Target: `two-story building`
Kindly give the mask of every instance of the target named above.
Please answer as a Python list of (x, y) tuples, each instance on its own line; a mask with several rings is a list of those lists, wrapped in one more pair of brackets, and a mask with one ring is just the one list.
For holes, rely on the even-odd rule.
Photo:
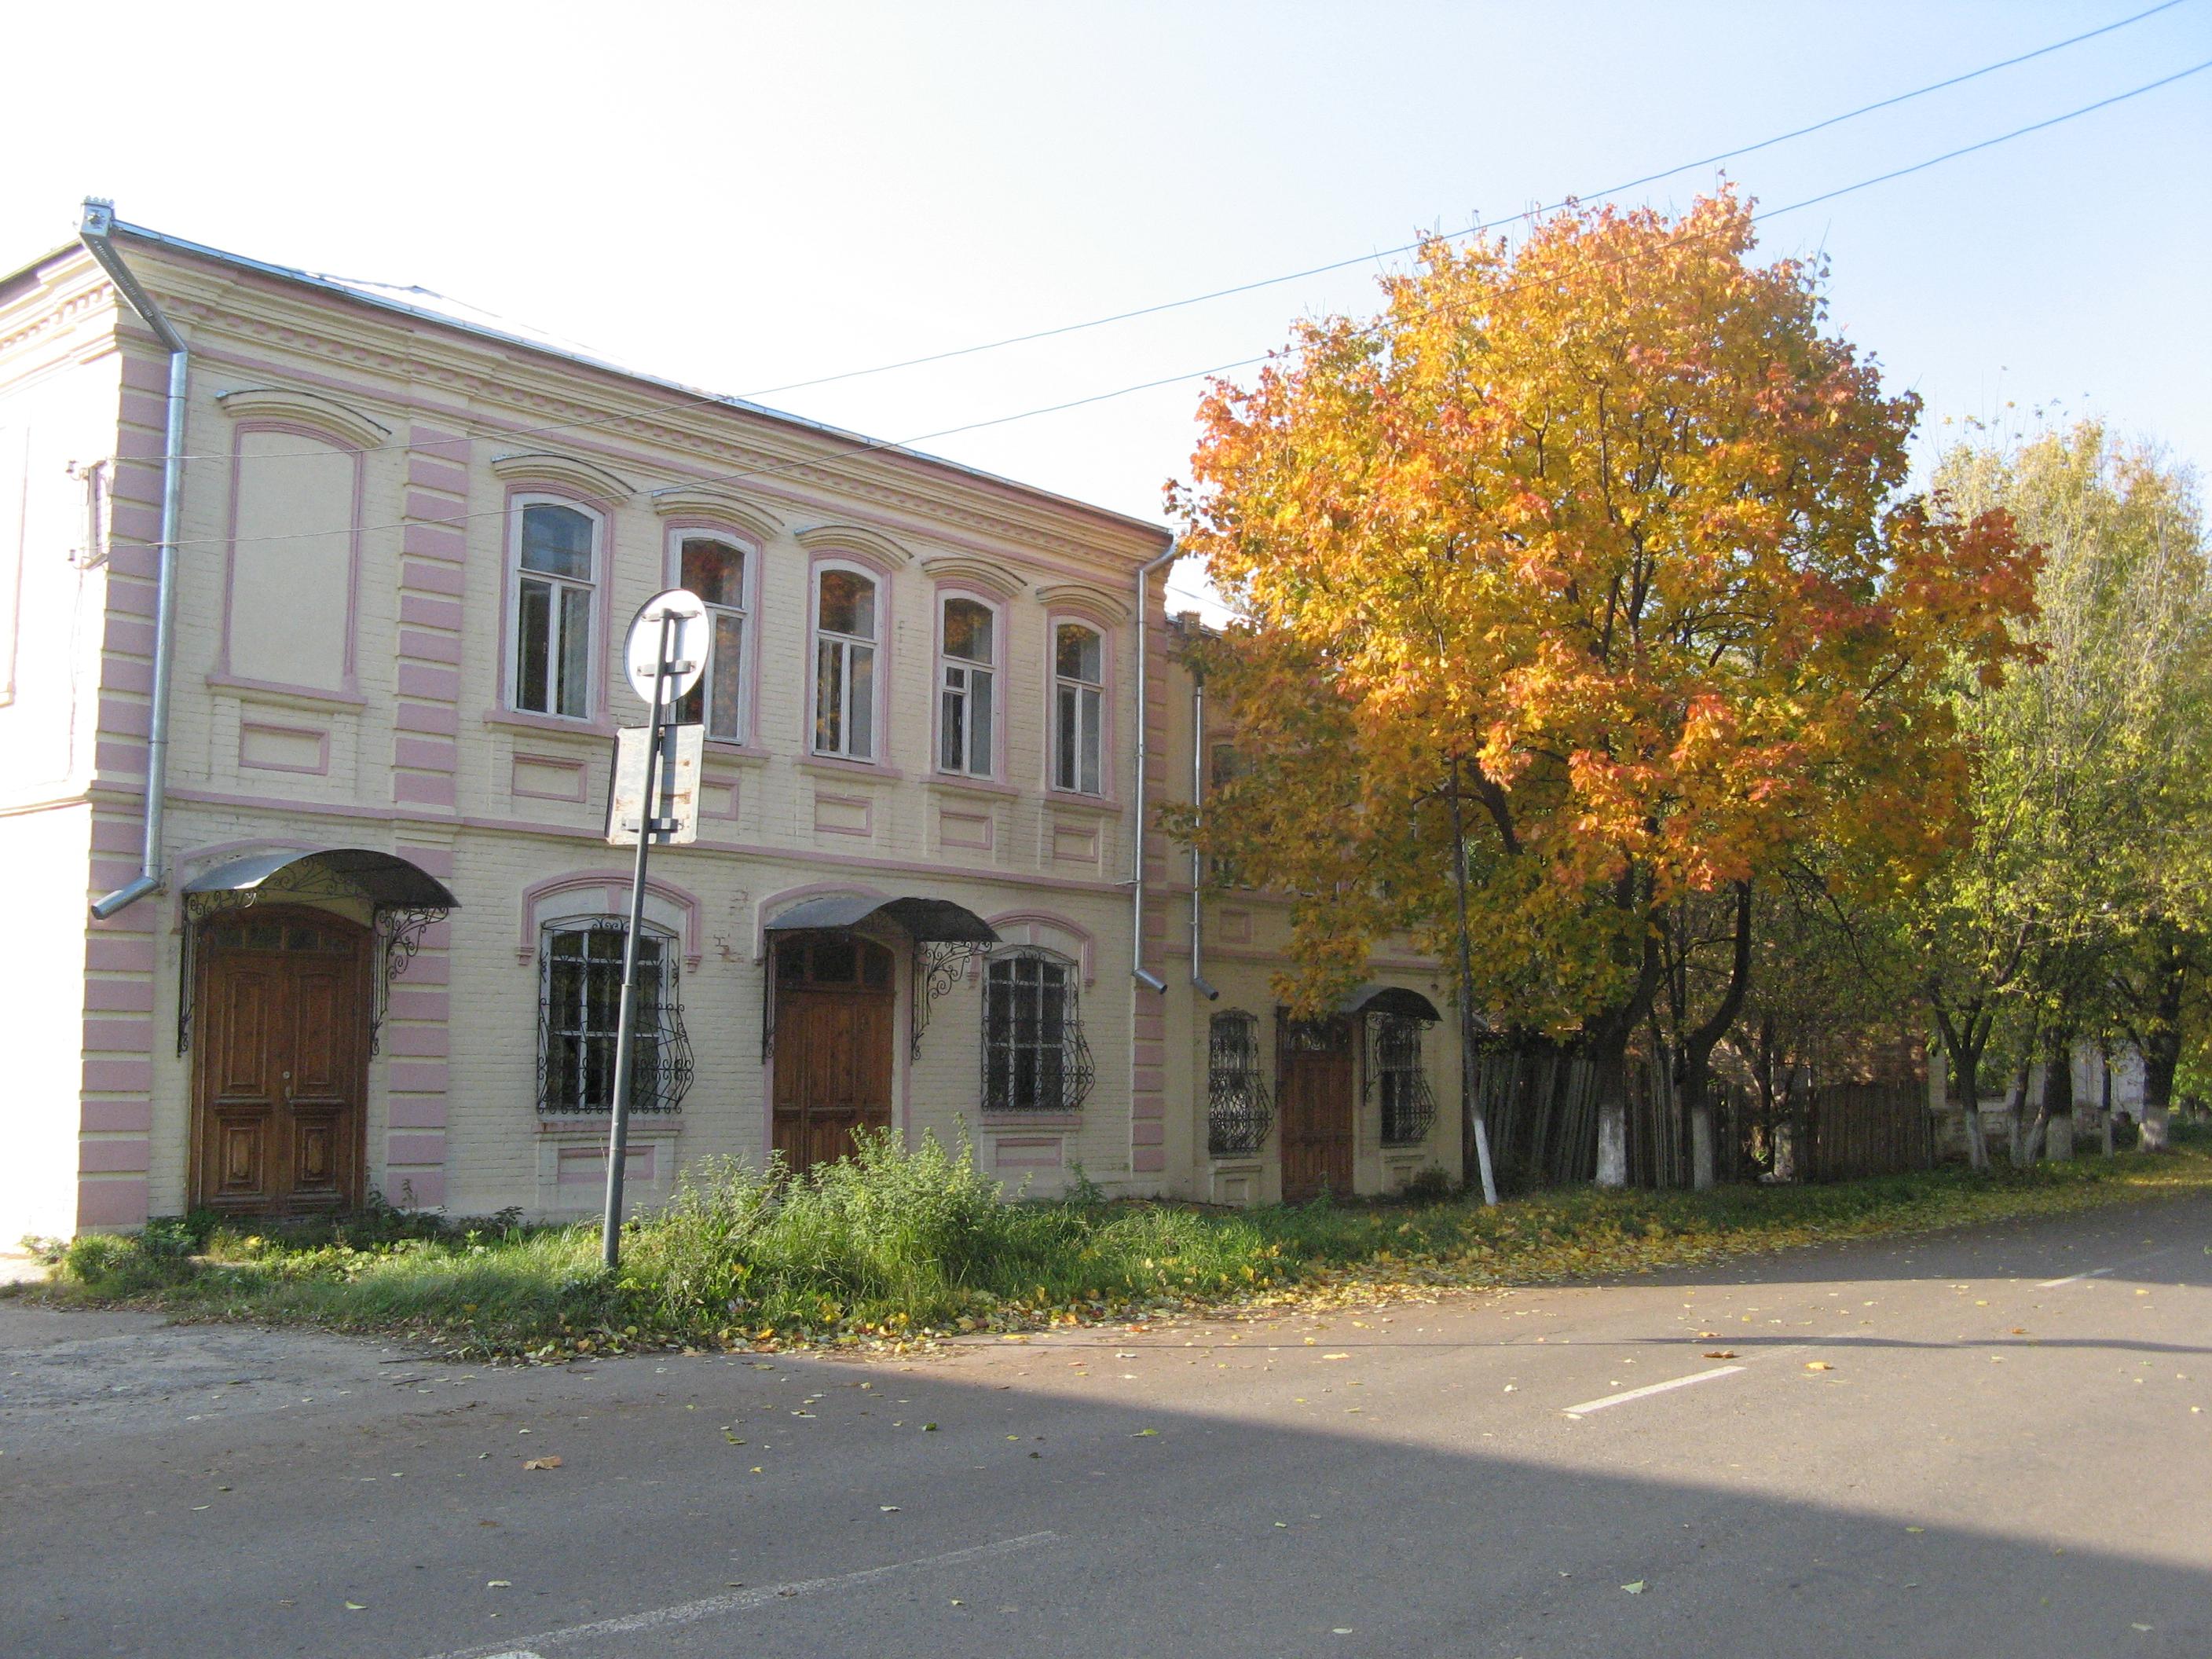
[(82, 239), (0, 279), (0, 846), (21, 924), (0, 974), (5, 1060), (0, 1233), (66, 1234), (206, 1206), (246, 1213), (398, 1206), (561, 1217), (591, 1212), (602, 1184), (629, 858), (605, 837), (612, 733), (646, 717), (618, 666), (623, 629), (648, 595), (681, 584), (712, 609), (710, 661), (681, 714), (705, 726), (698, 841), (653, 860), (629, 1191), (648, 1206), (701, 1157), (827, 1158), (860, 1127), (969, 1137), (984, 1168), (1040, 1195), (1084, 1176), (1110, 1191), (1238, 1203), (1397, 1187), (1425, 1164), (1459, 1168), (1455, 1050), (1434, 963), (1387, 956), (1337, 1018), (1292, 1022), (1274, 1006), (1284, 908), (1260, 893), (1194, 903), (1188, 853), (1141, 826), (1197, 788), (1212, 743), (1161, 601), (1172, 544), (1161, 528), (914, 452), (605, 364), (358, 287), (122, 225), (94, 204)]

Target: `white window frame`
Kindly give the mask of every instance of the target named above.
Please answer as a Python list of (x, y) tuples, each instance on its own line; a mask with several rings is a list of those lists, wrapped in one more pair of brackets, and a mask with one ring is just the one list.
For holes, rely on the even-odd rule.
[[(807, 684), (807, 751), (814, 757), (869, 765), (880, 764), (884, 742), (884, 672), (887, 652), (885, 638), (890, 598), (890, 580), (881, 572), (855, 560), (823, 557), (812, 562), (809, 575), (809, 649), (805, 663)], [(820, 615), (823, 578), (832, 571), (848, 573), (870, 584), (875, 592), (873, 632), (870, 636), (824, 633)], [(826, 639), (841, 647), (841, 676), (846, 698), (841, 747), (825, 747), (821, 740), (820, 674), (821, 647)], [(869, 726), (869, 747), (866, 753), (856, 752), (852, 745), (851, 691), (854, 647), (865, 647), (871, 654)]]
[[(753, 729), (753, 684), (757, 662), (753, 617), (762, 552), (751, 541), (714, 526), (696, 525), (672, 526), (668, 532), (665, 562), (665, 580), (669, 586), (683, 586), (683, 551), (685, 542), (695, 540), (713, 542), (736, 552), (744, 562), (738, 606), (709, 602), (706, 606), (710, 620), (708, 659), (701, 680), (701, 712), (708, 741), (740, 744), (749, 744)], [(737, 622), (740, 658), (735, 728), (732, 733), (717, 732), (711, 723), (711, 686), (715, 673), (714, 620), (732, 617)]]
[[(936, 672), (932, 690), (935, 714), (933, 753), (935, 770), (941, 775), (989, 781), (998, 778), (1000, 746), (1005, 729), (1006, 703), (1002, 662), (1006, 627), (1006, 607), (981, 594), (962, 588), (941, 588), (936, 595)], [(978, 605), (991, 617), (991, 652), (987, 660), (954, 656), (946, 648), (945, 616), (950, 605), (957, 600)], [(948, 766), (945, 762), (948, 697), (955, 692), (954, 676), (960, 676), (963, 714), (962, 741), (965, 763), (959, 767)], [(974, 677), (980, 672), (988, 678), (990, 733), (979, 755), (974, 735)]]
[[(580, 501), (555, 493), (519, 493), (510, 500), (507, 568), (507, 586), (504, 706), (511, 711), (532, 717), (590, 723), (595, 717), (599, 689), (600, 605), (606, 560), (607, 520), (604, 513)], [(586, 634), (581, 712), (567, 713), (554, 706), (558, 681), (552, 678), (558, 659), (555, 638), (549, 638), (547, 656), (549, 683), (544, 689), (548, 708), (530, 708), (522, 699), (524, 583), (543, 582), (556, 592), (579, 592), (584, 594)], [(521, 563), (525, 526), (529, 508), (543, 506), (563, 508), (585, 517), (592, 526), (590, 580), (584, 581), (524, 569)], [(557, 637), (557, 617), (551, 619)]]
[[(1083, 616), (1061, 615), (1052, 617), (1047, 639), (1048, 686), (1048, 782), (1055, 793), (1105, 799), (1110, 771), (1108, 736), (1111, 706), (1112, 638), (1109, 629)], [(1059, 667), (1059, 638), (1063, 628), (1079, 628), (1091, 634), (1098, 641), (1099, 678), (1095, 683), (1061, 675)], [(1063, 692), (1074, 691), (1078, 711), (1076, 761), (1073, 782), (1064, 782), (1060, 714)], [(1095, 750), (1096, 776), (1087, 787), (1083, 781), (1083, 740), (1085, 730), (1080, 715), (1085, 690), (1095, 694), (1096, 720), (1087, 730)]]

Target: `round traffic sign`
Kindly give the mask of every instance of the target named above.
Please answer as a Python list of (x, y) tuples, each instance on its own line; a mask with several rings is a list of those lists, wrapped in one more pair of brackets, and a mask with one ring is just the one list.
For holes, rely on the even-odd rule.
[(629, 628), (623, 653), (629, 682), (649, 707), (653, 701), (664, 616), (674, 619), (668, 631), (670, 672), (663, 684), (664, 707), (686, 694), (698, 683), (704, 672), (710, 638), (710, 624), (704, 602), (693, 592), (679, 587), (657, 593), (641, 607)]

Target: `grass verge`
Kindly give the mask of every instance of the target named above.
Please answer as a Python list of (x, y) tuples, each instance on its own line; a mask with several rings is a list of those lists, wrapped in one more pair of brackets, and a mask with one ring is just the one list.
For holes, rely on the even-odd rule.
[(629, 1225), (619, 1273), (601, 1272), (596, 1229), (435, 1221), (391, 1213), (260, 1233), (205, 1218), (156, 1222), (140, 1235), (82, 1237), (61, 1253), (52, 1282), (14, 1292), (64, 1306), (141, 1306), (185, 1318), (298, 1323), (424, 1340), (457, 1357), (555, 1358), (639, 1347), (864, 1347), (906, 1352), (955, 1332), (1024, 1330), (1196, 1312), (1268, 1311), (1621, 1274), (1854, 1237), (1911, 1233), (2212, 1189), (2212, 1145), (2185, 1133), (2173, 1153), (2094, 1158), (1980, 1177), (1950, 1169), (1823, 1186), (1654, 1193), (1566, 1189), (1514, 1200), (1490, 1211), (1465, 1201), (1313, 1204), (1230, 1213), (1148, 1203), (1003, 1202), (963, 1147), (900, 1149), (888, 1135), (862, 1145), (855, 1157), (792, 1181), (729, 1162), (696, 1169), (668, 1208)]

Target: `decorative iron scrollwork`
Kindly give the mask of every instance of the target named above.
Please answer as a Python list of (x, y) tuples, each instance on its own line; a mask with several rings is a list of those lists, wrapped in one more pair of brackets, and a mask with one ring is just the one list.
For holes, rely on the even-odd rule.
[(984, 955), (986, 947), (965, 941), (915, 940), (913, 948), (913, 986), (910, 1004), (909, 1060), (917, 1060), (933, 1003), (946, 995)]

